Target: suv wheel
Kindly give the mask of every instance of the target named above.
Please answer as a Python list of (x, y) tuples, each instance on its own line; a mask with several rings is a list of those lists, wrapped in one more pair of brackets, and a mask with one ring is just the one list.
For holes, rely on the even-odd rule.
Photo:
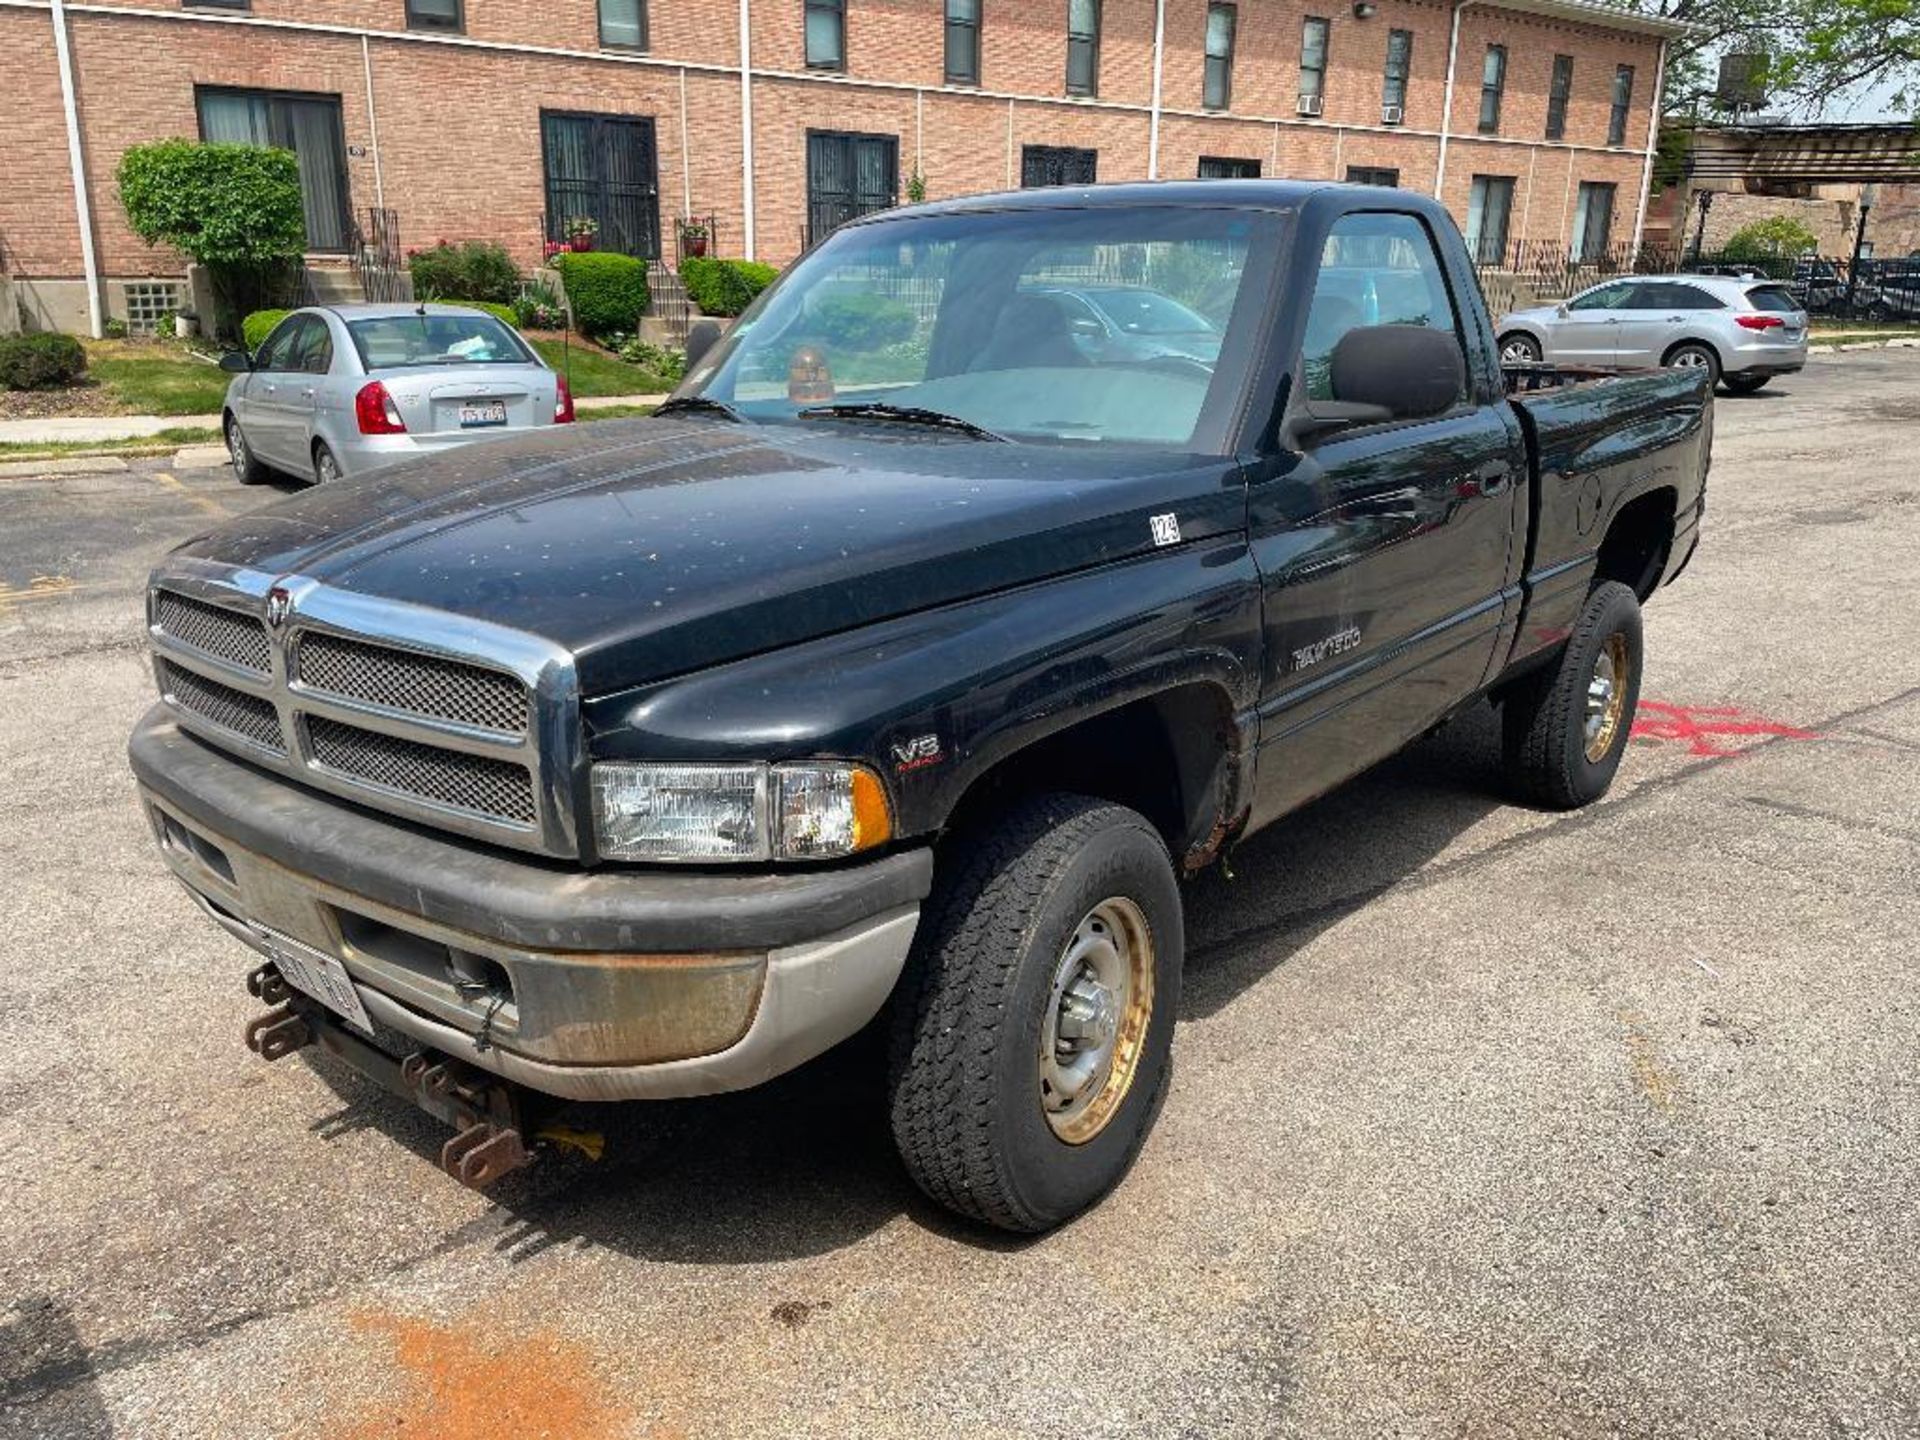
[(268, 470), (254, 455), (246, 440), (238, 418), (230, 414), (226, 418), (224, 427), (226, 444), (234, 473), (240, 483), (250, 485), (262, 483), (268, 476)]
[(1101, 800), (1064, 794), (1036, 797), (953, 841), (895, 1003), (888, 1081), (892, 1128), (903, 1162), (924, 1193), (962, 1215), (1011, 1231), (1040, 1232), (1061, 1224), (1105, 1195), (1125, 1175), (1152, 1124), (1166, 1077), (1183, 960), (1183, 919), (1173, 866), (1161, 837), (1141, 814)]
[(1771, 377), (1766, 375), (1742, 375), (1723, 376), (1722, 382), (1728, 391), (1737, 395), (1746, 395), (1756, 393), (1768, 383)]
[(1644, 657), (1639, 603), (1630, 587), (1610, 580), (1595, 587), (1556, 663), (1526, 679), (1502, 704), (1505, 765), (1524, 798), (1549, 809), (1574, 809), (1598, 799), (1608, 790), (1623, 755), (1637, 706)]
[(1709, 345), (1689, 341), (1675, 347), (1662, 359), (1665, 366), (1705, 372), (1709, 378), (1709, 392), (1720, 379), (1721, 365), (1716, 352)]
[(1542, 358), (1542, 350), (1538, 341), (1525, 334), (1515, 333), (1500, 338), (1500, 357), (1503, 364), (1529, 364), (1539, 362)]

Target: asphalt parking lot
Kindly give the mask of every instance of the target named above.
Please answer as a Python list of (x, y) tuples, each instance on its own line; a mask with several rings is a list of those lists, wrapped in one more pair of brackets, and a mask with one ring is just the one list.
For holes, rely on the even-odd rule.
[(1258, 838), (1189, 890), (1190, 969), (1172, 1093), (1138, 1167), (1106, 1204), (1056, 1235), (1022, 1244), (960, 1228), (915, 1193), (890, 1154), (872, 1052), (857, 1043), (756, 1093), (606, 1114), (607, 1159), (545, 1164), (480, 1197), (436, 1169), (439, 1127), (324, 1061), (259, 1062), (241, 1044), (249, 953), (204, 922), (150, 852), (122, 749), (152, 690), (139, 635), (144, 570), (170, 544), (267, 499), (214, 470), (0, 479), (0, 1208), (0, 1436), (1379, 1436), (1911, 1436), (1920, 1432), (1920, 431), (1920, 351), (1830, 355), (1759, 397), (1721, 400), (1706, 541), (1688, 573), (1648, 608), (1647, 708), (1613, 794), (1586, 813), (1547, 816), (1502, 802), (1490, 713), (1468, 719)]

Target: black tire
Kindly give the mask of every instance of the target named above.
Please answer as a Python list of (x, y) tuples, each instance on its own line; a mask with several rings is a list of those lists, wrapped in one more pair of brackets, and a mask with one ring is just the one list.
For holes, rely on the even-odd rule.
[[(337, 458), (324, 441), (315, 441), (313, 449), (314, 478), (313, 483), (317, 485), (334, 482), (344, 478), (344, 471), (340, 466)], [(329, 474), (328, 465), (332, 466)]]
[(1707, 372), (1709, 394), (1721, 378), (1721, 363), (1716, 351), (1710, 345), (1696, 341), (1687, 341), (1675, 346), (1663, 357), (1662, 364), (1667, 367), (1698, 368)]
[(229, 412), (224, 422), (223, 431), (231, 463), (237, 480), (243, 485), (256, 485), (267, 481), (270, 470), (256, 458), (236, 417)]
[[(894, 1139), (911, 1177), (930, 1198), (964, 1216), (1010, 1231), (1034, 1233), (1057, 1227), (1101, 1198), (1124, 1177), (1152, 1125), (1167, 1075), (1184, 952), (1182, 908), (1172, 862), (1159, 835), (1141, 814), (1084, 796), (1053, 794), (1029, 799), (951, 842), (895, 1000), (889, 1058), (889, 1102)], [(1133, 902), (1151, 940), (1151, 1006), (1130, 1078), (1100, 1129), (1077, 1144), (1061, 1138), (1041, 1102), (1041, 1035), (1056, 1002), (1056, 969), (1077, 929), (1114, 896)]]
[[(1502, 702), (1503, 738), (1507, 771), (1523, 798), (1544, 808), (1575, 809), (1601, 797), (1609, 788), (1624, 752), (1637, 706), (1643, 663), (1642, 625), (1638, 601), (1629, 586), (1609, 580), (1594, 588), (1558, 660), (1529, 678)], [(1602, 754), (1589, 755), (1589, 746), (1602, 738), (1588, 735), (1589, 693), (1601, 656), (1615, 636), (1624, 646), (1625, 677), (1621, 704), (1610, 731), (1601, 726), (1606, 742)]]
[(1502, 363), (1539, 363), (1544, 356), (1539, 341), (1528, 335), (1516, 332), (1500, 337), (1499, 347)]
[(1772, 377), (1765, 375), (1733, 375), (1722, 377), (1722, 383), (1728, 391), (1736, 395), (1749, 395), (1757, 392), (1770, 382)]

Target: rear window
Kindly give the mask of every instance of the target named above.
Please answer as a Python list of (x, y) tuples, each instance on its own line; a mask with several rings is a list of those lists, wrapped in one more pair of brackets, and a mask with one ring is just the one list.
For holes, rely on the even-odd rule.
[(533, 357), (509, 327), (489, 315), (406, 314), (349, 320), (347, 327), (366, 369), (530, 363)]
[(1746, 297), (1757, 310), (1787, 313), (1796, 312), (1802, 307), (1787, 288), (1777, 285), (1763, 285), (1747, 290)]

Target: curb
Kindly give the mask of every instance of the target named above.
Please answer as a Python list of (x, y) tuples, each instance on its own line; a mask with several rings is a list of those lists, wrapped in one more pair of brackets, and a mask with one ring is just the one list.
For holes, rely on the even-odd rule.
[(1808, 354), (1830, 354), (1856, 351), (1899, 348), (1903, 349), (1920, 348), (1920, 337), (1899, 337), (1886, 340), (1858, 341), (1809, 345)]
[(118, 456), (78, 456), (57, 458), (0, 462), (0, 479), (19, 478), (42, 478), (52, 476), (83, 474), (124, 473), (129, 469), (125, 458)]

